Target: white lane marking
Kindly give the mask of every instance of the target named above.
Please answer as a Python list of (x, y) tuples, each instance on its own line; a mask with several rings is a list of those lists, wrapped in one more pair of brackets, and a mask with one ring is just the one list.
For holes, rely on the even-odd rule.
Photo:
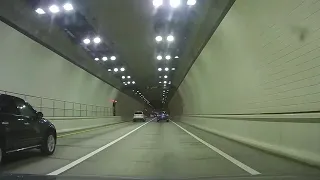
[(84, 161), (89, 158), (100, 152), (114, 144), (126, 137), (132, 133), (136, 131), (150, 122), (154, 120), (153, 119), (149, 121), (132, 130), (124, 135), (103, 146), (88, 154), (66, 165), (46, 175), (58, 175), (68, 170)]
[(219, 154), (239, 167), (252, 175), (257, 175), (261, 174), (261, 173), (248, 166), (234, 158), (229, 155), (225, 153), (219, 149), (210, 144), (193, 134), (182, 127), (176, 123), (172, 121), (171, 122), (173, 123), (181, 129), (205, 145), (214, 151)]

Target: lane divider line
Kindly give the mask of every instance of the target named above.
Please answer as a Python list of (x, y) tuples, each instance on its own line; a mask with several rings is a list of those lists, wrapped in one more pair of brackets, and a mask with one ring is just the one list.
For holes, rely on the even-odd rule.
[(188, 131), (173, 121), (171, 120), (169, 120), (173, 123), (188, 134), (203, 144), (209, 148), (222, 156), (226, 159), (228, 160), (245, 171), (252, 175), (260, 175), (261, 173), (250, 167), (241, 162), (224, 152), (210, 144), (203, 140), (197, 136)]
[(149, 121), (132, 130), (124, 135), (118, 138), (103, 146), (88, 154), (66, 165), (46, 175), (58, 175), (70, 169), (79, 164), (87, 159), (104, 150), (114, 144), (118, 142), (126, 137), (144, 126), (150, 122), (154, 120), (155, 119), (153, 119)]

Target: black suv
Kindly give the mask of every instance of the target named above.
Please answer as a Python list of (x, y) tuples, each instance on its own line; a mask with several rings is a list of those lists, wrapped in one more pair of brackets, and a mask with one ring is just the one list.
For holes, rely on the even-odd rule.
[(55, 149), (56, 143), (56, 130), (53, 124), (47, 120), (43, 118), (42, 112), (36, 112), (31, 105), (20, 98), (3, 94), (0, 94), (0, 163), (3, 156), (9, 153), (14, 152), (35, 148), (39, 148), (45, 154), (49, 155), (53, 154)]

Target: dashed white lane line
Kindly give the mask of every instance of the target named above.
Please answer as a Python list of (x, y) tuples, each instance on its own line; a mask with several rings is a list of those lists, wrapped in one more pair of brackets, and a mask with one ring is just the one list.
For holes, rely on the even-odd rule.
[(171, 122), (173, 123), (181, 129), (187, 133), (191, 136), (198, 140), (198, 141), (202, 143), (214, 151), (222, 156), (226, 159), (228, 160), (242, 169), (252, 175), (257, 175), (261, 174), (261, 173), (250, 167), (241, 162), (234, 158), (217, 148), (203, 140), (197, 136), (188, 131), (176, 123), (172, 121)]
[(147, 124), (153, 120), (153, 119), (143, 124), (129, 132), (122, 136), (103, 146), (88, 154), (66, 165), (46, 175), (58, 175), (70, 169), (84, 161), (89, 158), (100, 152), (114, 144), (123, 139), (132, 133), (136, 131)]

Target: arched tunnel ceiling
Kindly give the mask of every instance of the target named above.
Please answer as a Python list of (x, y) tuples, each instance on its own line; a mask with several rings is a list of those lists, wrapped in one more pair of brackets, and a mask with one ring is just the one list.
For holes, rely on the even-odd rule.
[[(118, 57), (117, 61), (121, 61), (137, 84), (126, 87), (120, 79), (96, 62), (93, 59), (79, 44), (72, 42), (63, 29), (54, 23), (53, 20), (49, 22), (35, 13), (34, 9), (27, 0), (1, 0), (0, 12), (1, 20), (12, 26), (90, 73), (120, 90), (129, 95), (139, 99), (132, 90), (138, 89), (147, 99), (158, 104), (162, 96), (163, 85), (159, 83), (159, 76), (165, 75), (157, 71), (157, 67), (173, 67), (177, 69), (167, 74), (172, 82), (167, 88), (170, 89), (168, 96), (170, 98), (185, 76), (193, 62), (226, 13), (234, 2), (233, 0), (198, 0), (196, 5), (192, 8), (162, 9), (155, 9), (152, 4), (152, 0), (96, 0), (92, 1), (84, 0), (71, 1), (77, 10), (95, 30), (104, 41), (114, 49)], [(175, 43), (164, 47), (159, 47), (154, 38), (159, 34), (166, 35), (172, 33), (175, 37)], [(172, 56), (179, 56), (179, 59), (171, 59), (171, 64), (159, 64), (156, 57), (159, 53), (164, 54), (168, 53)], [(30, 0), (37, 3), (45, 1), (50, 3), (57, 2), (52, 0)], [(60, 3), (67, 2), (61, 0)]]

